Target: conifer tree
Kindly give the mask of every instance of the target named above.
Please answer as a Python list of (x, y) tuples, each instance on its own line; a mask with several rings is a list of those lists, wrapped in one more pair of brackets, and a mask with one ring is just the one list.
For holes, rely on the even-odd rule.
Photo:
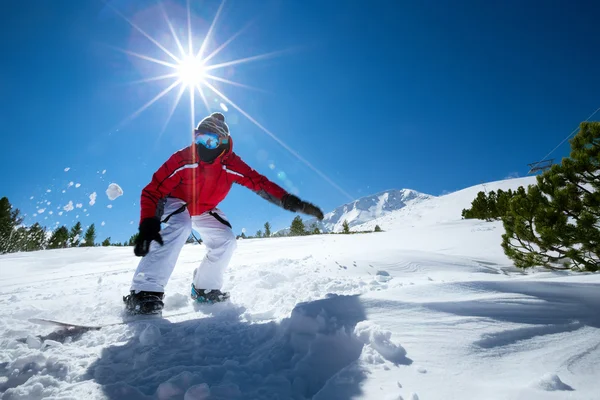
[(107, 238), (103, 241), (101, 245), (104, 247), (106, 247), (111, 246), (110, 237)]
[(69, 237), (70, 243), (72, 247), (76, 247), (80, 245), (80, 243), (81, 235), (83, 231), (82, 226), (80, 221), (78, 221), (71, 229), (69, 233)]
[(374, 229), (374, 232), (382, 232), (382, 230), (379, 225), (376, 225)]
[(290, 227), (290, 236), (300, 236), (305, 235), (305, 227), (301, 217), (298, 214), (293, 220)]
[(529, 187), (527, 191), (519, 189), (516, 195), (510, 202), (510, 211), (503, 221), (506, 232), (503, 236), (502, 246), (507, 256), (512, 259), (517, 267), (525, 268), (535, 266), (542, 266), (555, 269), (569, 269), (595, 271), (600, 270), (600, 229), (600, 132), (600, 122), (585, 122), (580, 125), (580, 131), (571, 141), (571, 152), (569, 157), (537, 177), (537, 185)]
[(95, 241), (96, 237), (95, 226), (94, 224), (91, 224), (84, 234), (84, 243), (81, 244), (82, 247), (91, 247), (95, 246)]
[(25, 247), (19, 250), (28, 251), (34, 251), (41, 250), (45, 249), (47, 244), (46, 229), (36, 222), (27, 230), (27, 238), (25, 243)]
[(264, 237), (270, 237), (271, 235), (271, 226), (269, 222), (266, 222), (264, 225)]
[(345, 234), (349, 234), (350, 232), (350, 228), (348, 223), (347, 220), (344, 220), (342, 225), (343, 231), (341, 231)]
[(17, 251), (15, 232), (18, 226), (22, 223), (22, 219), (20, 216), (20, 211), (17, 209), (14, 210), (7, 197), (2, 197), (0, 200), (0, 254), (15, 251)]
[(69, 240), (69, 232), (66, 226), (62, 226), (53, 231), (51, 236), (47, 247), (51, 249), (66, 248)]

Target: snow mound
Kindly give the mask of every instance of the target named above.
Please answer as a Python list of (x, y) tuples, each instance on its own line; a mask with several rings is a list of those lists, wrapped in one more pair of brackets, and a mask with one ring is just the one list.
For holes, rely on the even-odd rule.
[(558, 375), (549, 373), (543, 376), (539, 381), (534, 384), (534, 386), (541, 390), (550, 391), (570, 391), (574, 390), (572, 387), (562, 382)]
[(397, 364), (407, 364), (406, 351), (401, 345), (394, 344), (390, 339), (392, 334), (390, 331), (383, 330), (375, 324), (369, 321), (361, 321), (356, 326), (354, 332), (359, 339), (364, 343), (366, 347), (361, 358), (367, 362), (373, 364), (379, 364), (384, 363), (384, 359)]
[(123, 195), (123, 191), (121, 187), (117, 184), (115, 183), (110, 183), (106, 191), (107, 196), (110, 200), (114, 200), (122, 195)]
[(151, 346), (155, 344), (160, 340), (161, 336), (160, 329), (156, 326), (150, 324), (143, 330), (139, 337), (140, 344), (144, 346)]

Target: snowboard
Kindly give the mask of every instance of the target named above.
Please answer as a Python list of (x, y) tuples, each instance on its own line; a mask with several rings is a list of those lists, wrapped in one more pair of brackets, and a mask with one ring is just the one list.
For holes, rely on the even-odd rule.
[(65, 322), (51, 319), (39, 318), (33, 318), (29, 319), (29, 322), (45, 325), (51, 325), (65, 329), (94, 330), (98, 330), (109, 327), (128, 324), (135, 322), (140, 322), (152, 320), (157, 320), (189, 314), (196, 313), (195, 309), (194, 311), (188, 311), (164, 315), (162, 314), (153, 314), (143, 315), (143, 314), (127, 316), (121, 321), (96, 325), (91, 325)]

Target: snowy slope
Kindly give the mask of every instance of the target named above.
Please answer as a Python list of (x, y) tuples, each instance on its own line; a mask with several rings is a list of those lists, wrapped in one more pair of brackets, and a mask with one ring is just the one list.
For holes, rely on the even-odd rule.
[(536, 178), (533, 176), (521, 178), (512, 179), (493, 182), (477, 185), (452, 193), (437, 197), (431, 197), (428, 201), (407, 203), (407, 206), (359, 225), (355, 226), (352, 230), (373, 230), (376, 224), (385, 230), (394, 230), (401, 229), (408, 226), (425, 226), (447, 222), (457, 221), (461, 219), (461, 213), (463, 209), (470, 207), (472, 202), (480, 191), (488, 192), (501, 190), (506, 191), (510, 189), (515, 190), (520, 186), (527, 187), (536, 183)]
[[(328, 235), (241, 241), (226, 277), (226, 288), (232, 292), (232, 303), (194, 308), (188, 296), (192, 271), (204, 254), (204, 246), (186, 245), (167, 288), (165, 319), (144, 320), (68, 336), (55, 335), (53, 327), (30, 323), (28, 318), (43, 317), (90, 324), (120, 322), (121, 296), (126, 293), (137, 261), (130, 248), (80, 248), (0, 256), (0, 396), (4, 399), (332, 399), (598, 399), (598, 377), (600, 373), (600, 274), (579, 274), (515, 270), (500, 249), (501, 224), (460, 220), (460, 212), (480, 190), (480, 186), (419, 203), (388, 215), (386, 232), (354, 235)], [(528, 179), (490, 183), (487, 189), (517, 187)]]
[(352, 202), (343, 205), (326, 214), (323, 220), (310, 219), (305, 221), (305, 226), (308, 227), (315, 225), (323, 232), (339, 232), (343, 230), (343, 222), (346, 220), (351, 227), (368, 222), (410, 205), (416, 204), (434, 197), (430, 195), (425, 194), (409, 189), (401, 189), (399, 190), (389, 190), (360, 198)]

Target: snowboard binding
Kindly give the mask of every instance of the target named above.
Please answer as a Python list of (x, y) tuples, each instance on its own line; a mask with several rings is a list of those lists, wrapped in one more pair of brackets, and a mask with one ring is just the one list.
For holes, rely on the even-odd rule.
[(164, 296), (164, 293), (156, 292), (141, 291), (135, 294), (135, 291), (131, 291), (129, 295), (122, 297), (126, 307), (126, 310), (129, 314), (136, 315), (140, 314), (149, 315), (161, 314), (164, 306), (163, 300)]
[(196, 289), (192, 282), (191, 289), (191, 296), (194, 301), (198, 303), (205, 304), (211, 304), (228, 300), (230, 296), (229, 292), (222, 292), (217, 289), (210, 290), (200, 289)]

